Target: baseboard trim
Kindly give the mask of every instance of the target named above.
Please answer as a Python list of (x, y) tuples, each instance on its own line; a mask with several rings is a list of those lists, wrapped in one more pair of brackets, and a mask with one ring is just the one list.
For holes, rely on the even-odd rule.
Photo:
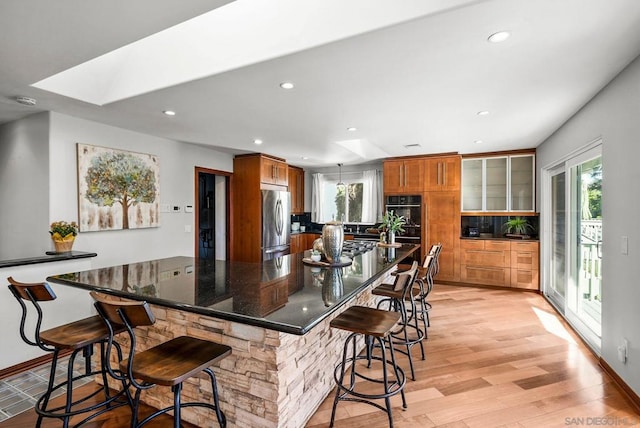
[(613, 380), (615, 385), (622, 393), (622, 394), (634, 408), (634, 409), (640, 415), (640, 398), (613, 369), (601, 356), (599, 359), (599, 364), (606, 374), (608, 374)]
[(439, 284), (457, 286), (476, 288), (492, 289), (519, 292), (533, 292), (539, 294), (541, 294), (540, 290), (536, 289), (529, 289), (521, 288), (506, 286), (492, 285), (484, 284), (466, 283), (453, 281), (439, 280), (436, 278), (434, 283)]
[[(4, 379), (11, 376), (21, 373), (34, 368), (41, 365), (46, 364), (51, 362), (53, 353), (52, 355), (51, 353), (46, 355), (17, 364), (0, 370), (0, 380)], [(71, 350), (66, 350), (60, 352), (59, 356), (62, 357), (71, 354)]]

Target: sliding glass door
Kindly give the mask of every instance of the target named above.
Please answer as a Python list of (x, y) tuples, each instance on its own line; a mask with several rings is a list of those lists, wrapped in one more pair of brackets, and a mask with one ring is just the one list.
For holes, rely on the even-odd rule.
[(550, 182), (551, 186), (550, 191), (551, 202), (550, 223), (550, 235), (551, 239), (547, 241), (550, 245), (549, 275), (546, 292), (549, 298), (553, 300), (560, 309), (564, 310), (565, 306), (566, 270), (566, 258), (567, 236), (566, 224), (567, 220), (566, 205), (566, 180), (565, 167), (563, 163), (562, 167), (557, 167), (550, 171)]
[(602, 273), (601, 269), (602, 251), (602, 173), (601, 146), (597, 145), (589, 150), (574, 156), (557, 166), (546, 171), (547, 176), (545, 192), (549, 209), (545, 214), (545, 220), (549, 226), (546, 230), (546, 239), (549, 244), (544, 256), (549, 268), (545, 274), (544, 292), (564, 314), (567, 319), (596, 350), (600, 350), (601, 325)]

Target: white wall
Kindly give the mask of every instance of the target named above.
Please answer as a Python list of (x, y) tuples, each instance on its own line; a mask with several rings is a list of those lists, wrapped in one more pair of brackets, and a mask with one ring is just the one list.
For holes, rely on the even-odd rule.
[[(51, 113), (50, 136), (50, 199), (49, 216), (52, 220), (77, 220), (78, 205), (76, 159), (76, 143), (80, 143), (154, 154), (158, 156), (160, 167), (160, 203), (182, 206), (180, 213), (160, 213), (160, 227), (154, 228), (80, 233), (76, 239), (74, 250), (97, 252), (98, 256), (93, 262), (93, 268), (180, 255), (193, 257), (195, 241), (194, 213), (184, 213), (185, 204), (194, 205), (194, 166), (232, 172), (233, 167), (232, 156), (199, 146), (182, 143), (109, 126), (56, 113)], [(191, 232), (185, 233), (185, 226), (191, 226)]]
[[(194, 166), (232, 172), (233, 163), (231, 155), (206, 148), (142, 134), (56, 113), (44, 113), (2, 126), (0, 130), (0, 150), (6, 140), (19, 148), (20, 168), (0, 168), (0, 175), (3, 169), (10, 169), (13, 173), (8, 176), (2, 175), (2, 185), (23, 198), (15, 212), (29, 221), (31, 227), (38, 230), (38, 236), (46, 236), (39, 244), (45, 243), (45, 249), (33, 244), (29, 245), (25, 257), (43, 255), (50, 247), (48, 228), (50, 222), (56, 220), (77, 220), (77, 197), (76, 142), (154, 154), (158, 156), (160, 164), (160, 188), (161, 202), (182, 206), (181, 213), (160, 213), (160, 228), (80, 233), (76, 239), (73, 250), (97, 252), (96, 258), (22, 266), (0, 269), (0, 279), (12, 276), (22, 282), (39, 282), (52, 275), (139, 261), (180, 255), (193, 256), (195, 243), (194, 213), (184, 213), (185, 204), (194, 205)], [(23, 343), (18, 334), (20, 308), (5, 286), (0, 291), (0, 335), (3, 341), (3, 350), (0, 354), (0, 369), (34, 358), (45, 353)], [(51, 284), (59, 299), (43, 305), (46, 328), (83, 318), (94, 313), (88, 292), (59, 284)], [(16, 177), (26, 180), (18, 169), (28, 172), (27, 177), (38, 177), (36, 188), (42, 190), (38, 198), (25, 197), (33, 190), (23, 190)], [(0, 159), (5, 162), (5, 152), (0, 151)], [(191, 226), (191, 232), (185, 234), (185, 225)]]
[[(6, 286), (5, 279), (10, 276), (21, 282), (42, 282), (48, 276), (58, 273), (87, 270), (91, 268), (91, 258), (73, 260), (12, 267), (8, 268), (0, 268), (0, 279), (5, 286), (0, 288), (0, 337), (2, 341), (2, 352), (0, 352), (0, 370), (46, 354), (45, 352), (36, 347), (30, 346), (23, 342), (19, 334), (19, 330), (21, 311), (19, 305)], [(92, 300), (87, 291), (58, 284), (51, 283), (51, 287), (58, 298), (54, 301), (42, 302), (42, 307), (44, 315), (43, 330), (87, 317), (95, 314), (92, 304)], [(35, 317), (28, 319), (28, 331), (33, 331)]]
[(20, 120), (4, 124), (0, 128), (0, 199), (2, 206), (0, 213), (0, 260), (6, 260), (44, 255), (50, 248), (48, 206), (49, 198), (48, 177), (49, 173), (48, 152), (49, 115), (45, 113), (32, 115)]
[[(640, 150), (640, 59), (636, 59), (581, 110), (537, 149), (538, 174), (541, 178), (541, 168), (550, 165), (580, 147), (600, 137), (603, 142), (603, 241), (602, 339), (602, 357), (635, 392), (640, 394), (640, 282), (640, 230), (635, 226), (640, 208), (640, 169), (638, 165)], [(623, 337), (629, 339), (629, 361), (624, 365), (618, 361), (616, 348)], [(628, 236), (629, 248), (628, 255), (621, 255), (620, 246), (621, 236)]]

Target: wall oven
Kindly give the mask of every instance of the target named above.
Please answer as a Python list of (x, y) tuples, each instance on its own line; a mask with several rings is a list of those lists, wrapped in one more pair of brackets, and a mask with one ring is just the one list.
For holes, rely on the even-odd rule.
[[(388, 195), (385, 201), (385, 209), (389, 211), (393, 210), (395, 214), (404, 216), (406, 220), (406, 225), (404, 226), (405, 232), (400, 235), (396, 236), (396, 242), (403, 243), (421, 244), (422, 226), (422, 195)], [(414, 253), (414, 259), (419, 261), (421, 250)]]

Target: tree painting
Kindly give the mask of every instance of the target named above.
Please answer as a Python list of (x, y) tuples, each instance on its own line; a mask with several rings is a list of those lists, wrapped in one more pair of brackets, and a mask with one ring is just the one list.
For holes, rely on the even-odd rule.
[(78, 157), (80, 193), (80, 216), (81, 230), (125, 229), (157, 226), (158, 196), (158, 180), (159, 170), (156, 156), (78, 144)]

